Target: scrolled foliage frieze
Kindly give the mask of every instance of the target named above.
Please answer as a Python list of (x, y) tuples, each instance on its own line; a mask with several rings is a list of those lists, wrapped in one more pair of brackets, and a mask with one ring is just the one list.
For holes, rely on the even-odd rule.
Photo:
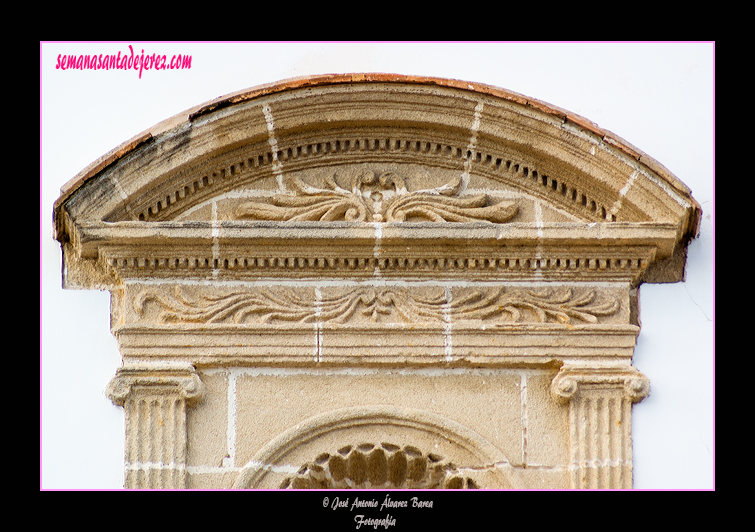
[(496, 323), (529, 323), (594, 324), (619, 312), (622, 305), (616, 296), (593, 289), (578, 289), (570, 287), (535, 289), (493, 287), (463, 288), (425, 287), (421, 289), (412, 289), (400, 286), (356, 286), (345, 288), (264, 287), (208, 293), (188, 294), (179, 284), (171, 290), (142, 289), (133, 299), (133, 308), (140, 318), (146, 317), (151, 308), (156, 309), (155, 319), (162, 323), (217, 323), (236, 324), (259, 323), (323, 323), (342, 324), (356, 322), (393, 323), (442, 323), (472, 321), (490, 321)]

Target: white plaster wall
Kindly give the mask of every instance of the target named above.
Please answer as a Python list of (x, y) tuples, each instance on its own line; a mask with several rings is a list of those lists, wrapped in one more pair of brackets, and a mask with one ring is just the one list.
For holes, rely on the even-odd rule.
[[(619, 135), (666, 166), (690, 187), (704, 211), (700, 237), (690, 245), (686, 283), (641, 287), (641, 331), (633, 363), (651, 379), (651, 395), (634, 409), (634, 457), (635, 487), (647, 489), (712, 489), (714, 485), (714, 254), (714, 43), (542, 43), (280, 43), (218, 44), (128, 43), (44, 43), (40, 50), (41, 161), (40, 234), (40, 485), (42, 489), (116, 489), (123, 486), (123, 412), (103, 395), (106, 384), (121, 363), (116, 344), (109, 332), (109, 296), (107, 292), (63, 291), (60, 285), (60, 247), (51, 237), (52, 207), (61, 185), (105, 152), (158, 122), (195, 105), (233, 91), (296, 76), (327, 73), (384, 72), (454, 78), (498, 86), (534, 97), (578, 114)], [(129, 44), (140, 54), (191, 54), (191, 69), (139, 72), (55, 70), (58, 54), (127, 53)]]

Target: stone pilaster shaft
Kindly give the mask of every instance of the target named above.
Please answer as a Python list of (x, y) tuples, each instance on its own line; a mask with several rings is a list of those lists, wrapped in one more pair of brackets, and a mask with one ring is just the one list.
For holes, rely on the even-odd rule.
[(570, 436), (570, 447), (572, 474), (572, 488), (632, 488), (632, 451), (630, 431), (631, 423), (631, 403), (613, 390), (607, 389), (588, 390), (580, 391), (579, 396), (573, 399), (569, 406)]
[(647, 378), (632, 368), (603, 369), (563, 368), (552, 382), (552, 394), (559, 402), (569, 402), (570, 450), (571, 483), (573, 488), (600, 489), (630, 489), (632, 485), (632, 460), (631, 415), (632, 404), (643, 399), (649, 391)]
[(185, 488), (186, 436), (185, 424), (186, 408), (185, 400), (174, 395), (159, 395), (136, 392), (125, 402), (126, 418), (126, 447), (125, 452), (126, 468), (126, 480), (125, 484), (127, 488)]
[(125, 488), (155, 488), (178, 489), (186, 487), (187, 434), (186, 427), (186, 408), (202, 399), (202, 384), (192, 366), (182, 366), (175, 367), (129, 366), (120, 368), (108, 387), (108, 395), (114, 403), (125, 407), (126, 438), (125, 447)]

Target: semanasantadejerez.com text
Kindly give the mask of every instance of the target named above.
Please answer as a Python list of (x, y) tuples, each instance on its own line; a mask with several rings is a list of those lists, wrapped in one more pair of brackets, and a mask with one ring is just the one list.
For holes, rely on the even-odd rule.
[(167, 56), (155, 53), (146, 55), (143, 48), (140, 54), (134, 54), (133, 46), (129, 45), (129, 52), (121, 54), (119, 50), (117, 54), (71, 55), (59, 54), (57, 58), (56, 69), (67, 70), (71, 69), (84, 70), (127, 70), (131, 69), (139, 71), (139, 78), (141, 79), (143, 70), (158, 70), (191, 69), (192, 55), (173, 55), (169, 61)]

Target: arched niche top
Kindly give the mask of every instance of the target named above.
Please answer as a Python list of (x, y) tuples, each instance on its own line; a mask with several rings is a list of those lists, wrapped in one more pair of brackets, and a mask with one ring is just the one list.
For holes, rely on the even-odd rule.
[[(412, 239), (468, 239), (471, 235), (491, 243), (513, 241), (520, 246), (571, 246), (589, 243), (647, 247), (646, 260), (657, 267), (644, 269), (632, 281), (669, 282), (683, 279), (685, 244), (697, 234), (701, 210), (687, 187), (662, 165), (637, 148), (586, 119), (543, 102), (491, 86), (455, 80), (387, 74), (344, 74), (292, 79), (231, 94), (186, 111), (129, 140), (90, 165), (63, 187), (54, 208), (55, 235), (68, 255), (64, 284), (90, 286), (113, 284), (101, 267), (77, 259), (98, 259), (101, 246), (166, 240), (186, 246), (211, 245), (219, 233), (259, 244), (295, 238), (304, 226), (306, 241), (334, 241), (346, 227), (356, 247), (365, 225), (383, 224), (382, 243)], [(370, 229), (362, 244), (373, 248), (374, 232)]]
[[(243, 466), (232, 486), (237, 489), (289, 487), (291, 482), (307, 476), (307, 468), (321, 473), (324, 468), (333, 469), (327, 472), (327, 488), (379, 487), (422, 489), (432, 487), (453, 487), (522, 488), (524, 483), (503, 452), (473, 430), (441, 415), (418, 409), (380, 405), (369, 405), (335, 410), (310, 417), (271, 440)], [(405, 464), (390, 464), (388, 458), (404, 459)], [(376, 438), (379, 443), (367, 443)]]

